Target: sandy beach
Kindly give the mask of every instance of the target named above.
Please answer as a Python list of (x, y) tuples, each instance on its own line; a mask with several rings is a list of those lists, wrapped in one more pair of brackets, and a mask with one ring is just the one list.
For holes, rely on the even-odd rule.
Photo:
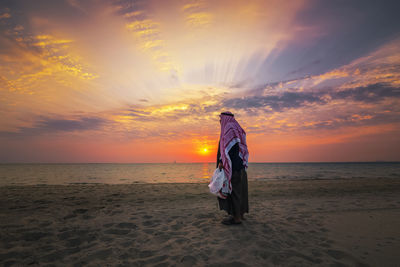
[(250, 212), (242, 225), (225, 226), (219, 222), (227, 215), (217, 208), (217, 201), (208, 191), (207, 184), (174, 184), (84, 185), (52, 186), (47, 185), (0, 187), (0, 263), (4, 266), (65, 266), (263, 266), (400, 266), (400, 179), (353, 179), (344, 180), (262, 181), (249, 183)]

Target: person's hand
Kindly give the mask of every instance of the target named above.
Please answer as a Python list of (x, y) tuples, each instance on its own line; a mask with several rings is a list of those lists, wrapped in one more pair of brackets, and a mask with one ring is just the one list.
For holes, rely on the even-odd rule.
[(221, 171), (223, 167), (222, 162), (219, 162), (218, 167)]

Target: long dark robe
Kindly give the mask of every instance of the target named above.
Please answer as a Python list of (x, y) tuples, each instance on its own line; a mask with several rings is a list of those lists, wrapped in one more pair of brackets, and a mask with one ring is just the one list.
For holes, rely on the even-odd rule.
[[(232, 176), (231, 180), (232, 186), (232, 193), (225, 199), (218, 198), (220, 210), (226, 210), (228, 214), (236, 217), (240, 217), (245, 213), (249, 213), (248, 200), (248, 188), (247, 173), (243, 165), (243, 161), (239, 156), (239, 144), (237, 143), (230, 149), (229, 154), (232, 164)], [(217, 161), (217, 168), (220, 161), (221, 162), (220, 146), (218, 146)]]

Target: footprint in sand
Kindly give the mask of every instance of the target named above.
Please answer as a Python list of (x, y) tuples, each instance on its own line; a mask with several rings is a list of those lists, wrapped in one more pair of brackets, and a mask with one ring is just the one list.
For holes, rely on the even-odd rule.
[(42, 232), (28, 232), (24, 234), (22, 238), (26, 241), (36, 241), (40, 240), (40, 239), (51, 235), (50, 233)]
[(73, 213), (78, 214), (83, 214), (89, 211), (87, 210), (89, 209), (75, 209), (73, 212)]
[(162, 255), (160, 256), (156, 256), (145, 261), (144, 264), (144, 265), (155, 266), (169, 266), (169, 264), (165, 263), (164, 265), (164, 260), (165, 262), (168, 258), (168, 256), (166, 255)]
[(197, 263), (197, 259), (194, 257), (190, 255), (185, 255), (181, 260), (180, 262), (185, 266), (192, 266), (196, 264)]
[(144, 221), (142, 224), (143, 226), (150, 227), (154, 225), (154, 222), (152, 221)]
[(94, 260), (104, 260), (112, 255), (112, 248), (108, 249), (99, 250), (91, 254), (90, 254), (85, 258), (84, 259), (85, 262), (89, 263)]
[(70, 239), (66, 240), (68, 248), (69, 247), (76, 247), (80, 246), (83, 242), (83, 240), (79, 238), (72, 238), (74, 239)]
[(110, 214), (113, 215), (120, 214), (124, 212), (121, 210), (115, 210), (117, 211), (114, 211)]
[(227, 254), (227, 250), (225, 249), (218, 249), (216, 253), (219, 257), (223, 257)]
[(325, 252), (332, 257), (337, 260), (343, 259), (344, 258), (349, 257), (347, 253), (337, 250), (329, 249), (331, 250), (326, 250)]
[(125, 235), (127, 234), (132, 230), (128, 229), (119, 229), (115, 228), (113, 229), (109, 229), (103, 232), (106, 234), (115, 235)]
[(171, 226), (171, 229), (175, 231), (180, 230), (183, 226), (183, 224), (178, 222), (178, 223), (175, 224)]
[(70, 215), (66, 215), (66, 216), (62, 218), (65, 220), (71, 219), (77, 217), (77, 215), (75, 214), (68, 214)]
[(143, 232), (147, 234), (152, 235), (154, 232), (154, 230), (152, 229), (144, 229)]
[(123, 228), (128, 228), (130, 229), (135, 228), (136, 230), (137, 226), (137, 225), (133, 223), (123, 222), (121, 223), (120, 224), (119, 222), (118, 227)]
[(64, 240), (79, 236), (87, 236), (89, 233), (89, 231), (85, 230), (67, 230), (57, 235), (60, 240)]

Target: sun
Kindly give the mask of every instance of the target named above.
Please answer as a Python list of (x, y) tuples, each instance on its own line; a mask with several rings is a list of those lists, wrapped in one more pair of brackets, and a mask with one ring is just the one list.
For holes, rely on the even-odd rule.
[(193, 152), (199, 156), (201, 156), (202, 160), (204, 160), (214, 153), (214, 143), (215, 143), (212, 139), (211, 142), (208, 138), (204, 138), (202, 139), (195, 139), (191, 142), (193, 142)]
[(201, 147), (198, 149), (198, 153), (205, 156), (209, 154), (210, 153), (210, 149), (207, 147)]

